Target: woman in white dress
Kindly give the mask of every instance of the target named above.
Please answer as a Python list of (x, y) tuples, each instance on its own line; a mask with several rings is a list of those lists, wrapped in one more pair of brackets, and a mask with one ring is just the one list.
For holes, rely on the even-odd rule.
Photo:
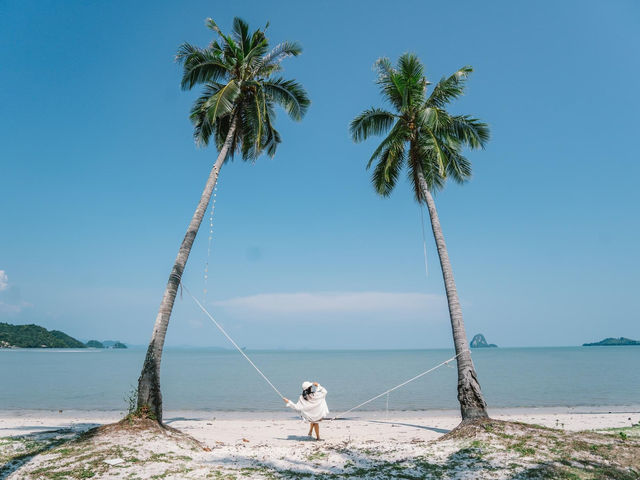
[[(319, 427), (319, 422), (328, 415), (329, 411), (326, 401), (327, 390), (316, 382), (312, 382), (305, 381), (302, 385), (302, 392), (296, 404), (285, 398), (284, 399), (286, 405), (300, 413), (303, 419), (310, 423), (310, 429), (307, 435), (312, 436), (312, 432), (315, 430), (317, 440), (320, 440)], [(315, 392), (313, 389), (315, 386)]]

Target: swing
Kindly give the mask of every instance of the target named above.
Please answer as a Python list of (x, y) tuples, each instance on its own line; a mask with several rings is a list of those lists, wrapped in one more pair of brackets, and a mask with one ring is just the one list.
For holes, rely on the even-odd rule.
[[(202, 311), (213, 323), (234, 347), (248, 362), (268, 384), (283, 401), (285, 398), (282, 394), (269, 379), (250, 358), (237, 344), (198, 299), (191, 292), (181, 280), (180, 285), (188, 294)], [(388, 416), (389, 400), (389, 394), (394, 391), (444, 366), (448, 366), (453, 361), (461, 354), (459, 353), (454, 356), (379, 394), (335, 416), (330, 419), (333, 420), (344, 419), (345, 415), (366, 405), (386, 395), (386, 409)], [(207, 257), (205, 264), (203, 295), (206, 302), (209, 261), (213, 234), (213, 216), (216, 200), (217, 186), (216, 184), (209, 219), (210, 226), (208, 242)], [(425, 266), (425, 272), (428, 277), (427, 258), (423, 211), (421, 204), (420, 209), (423, 243), (423, 250)]]
[[(211, 314), (183, 283), (181, 283), (182, 287), (204, 313), (214, 324), (230, 342), (235, 348), (250, 364), (271, 387), (281, 399), (285, 398), (282, 394), (248, 356), (227, 333), (224, 329), (215, 319)], [(406, 385), (430, 373), (443, 366), (447, 365), (456, 359), (461, 354), (457, 354), (449, 359), (444, 361), (437, 365), (373, 397), (345, 411), (340, 414), (333, 417), (332, 420), (336, 420), (353, 411)]]

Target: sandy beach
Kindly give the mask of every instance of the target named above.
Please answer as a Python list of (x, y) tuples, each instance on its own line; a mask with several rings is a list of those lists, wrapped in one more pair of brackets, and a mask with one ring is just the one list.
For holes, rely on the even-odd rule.
[[(280, 412), (241, 412), (171, 411), (165, 412), (165, 423), (196, 438), (206, 444), (213, 446), (218, 442), (234, 444), (246, 439), (255, 444), (269, 443), (273, 447), (286, 447), (298, 441), (307, 441), (306, 434), (309, 425), (287, 410)], [(454, 410), (434, 411), (354, 412), (346, 419), (324, 421), (321, 425), (321, 434), (326, 442), (384, 442), (388, 437), (398, 442), (410, 441), (417, 438), (423, 441), (435, 440), (460, 424), (460, 414)], [(640, 422), (640, 405), (634, 406), (516, 408), (490, 410), (491, 417), (495, 419), (521, 422), (574, 431), (629, 427)], [(80, 432), (99, 425), (117, 422), (127, 414), (123, 411), (50, 411), (27, 410), (23, 411), (0, 411), (0, 437), (39, 433), (52, 430), (69, 429)]]
[[(127, 431), (109, 432), (109, 442), (94, 441), (96, 448), (110, 444), (105, 453), (67, 463), (75, 465), (90, 462), (93, 470), (69, 470), (68, 476), (47, 476), (48, 471), (59, 473), (60, 461), (74, 449), (64, 448), (65, 443), (95, 426), (116, 422), (124, 416), (123, 412), (57, 411), (1, 411), (0, 416), (0, 433), (5, 463), (8, 457), (7, 448), (20, 450), (20, 438), (43, 444), (37, 456), (23, 458), (10, 465), (6, 463), (1, 478), (212, 478), (300, 478), (306, 476), (321, 478), (339, 478), (343, 475), (355, 478), (394, 478), (396, 470), (410, 476), (412, 471), (417, 471), (415, 478), (430, 478), (420, 468), (424, 467), (425, 458), (429, 459), (429, 469), (440, 468), (442, 476), (432, 478), (519, 478), (518, 474), (537, 465), (540, 459), (526, 449), (512, 450), (483, 441), (480, 436), (464, 440), (442, 438), (460, 422), (457, 411), (399, 412), (369, 412), (355, 413), (347, 419), (322, 422), (321, 428), (322, 441), (318, 442), (306, 436), (308, 425), (289, 413), (172, 411), (165, 414), (166, 424), (196, 439), (200, 444), (193, 444), (171, 435), (133, 434)], [(640, 406), (623, 407), (527, 408), (490, 411), (492, 419), (530, 424), (568, 432), (618, 432), (609, 429), (623, 429), (633, 439), (640, 421)], [(469, 462), (458, 459), (461, 450), (484, 447), (493, 465), (480, 473)], [(640, 469), (631, 465), (629, 475), (635, 475)], [(617, 442), (618, 436), (601, 436)], [(478, 476), (467, 476), (474, 470)], [(416, 468), (416, 460), (424, 463)], [(514, 435), (504, 434), (505, 439)]]

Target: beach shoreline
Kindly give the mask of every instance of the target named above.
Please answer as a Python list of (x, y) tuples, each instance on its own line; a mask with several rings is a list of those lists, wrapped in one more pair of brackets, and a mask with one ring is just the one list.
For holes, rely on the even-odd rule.
[[(236, 437), (258, 435), (261, 440), (268, 440), (270, 433), (296, 431), (305, 429), (304, 422), (294, 414), (284, 409), (280, 412), (266, 411), (216, 411), (194, 410), (169, 410), (165, 412), (164, 423), (186, 432), (203, 441), (231, 441)], [(574, 431), (627, 427), (640, 422), (640, 405), (605, 405), (599, 406), (488, 408), (492, 419), (515, 421)], [(390, 411), (357, 411), (349, 413), (345, 418), (334, 420), (332, 416), (340, 412), (331, 412), (330, 418), (323, 420), (322, 429), (327, 435), (339, 441), (345, 434), (344, 430), (351, 430), (347, 435), (357, 431), (360, 435), (382, 434), (396, 425), (405, 424), (405, 428), (395, 431), (425, 437), (425, 430), (430, 433), (426, 435), (430, 441), (456, 427), (461, 419), (458, 410)], [(126, 411), (76, 410), (0, 410), (0, 438), (61, 429), (71, 429), (79, 432), (97, 426), (117, 422), (126, 416)]]
[[(457, 410), (352, 412), (346, 419), (321, 421), (320, 430), (323, 441), (318, 442), (308, 436), (308, 424), (289, 412), (165, 411), (164, 423), (173, 429), (138, 430), (133, 421), (114, 425), (125, 416), (125, 411), (0, 410), (0, 442), (9, 453), (26, 451), (32, 445), (38, 446), (35, 455), (22, 454), (5, 464), (8, 479), (36, 479), (44, 471), (63, 473), (67, 465), (76, 465), (73, 478), (122, 478), (127, 474), (141, 479), (272, 478), (397, 478), (466, 478), (467, 471), (491, 472), (487, 478), (501, 479), (514, 478), (528, 470), (545, 472), (552, 460), (553, 468), (582, 472), (597, 461), (599, 466), (593, 478), (609, 478), (600, 474), (610, 467), (610, 456), (596, 457), (603, 448), (635, 448), (640, 420), (640, 405), (624, 406), (512, 408), (488, 410), (495, 421), (462, 438), (446, 435), (461, 423)], [(634, 475), (638, 466), (624, 459), (637, 454), (630, 450), (616, 468)], [(568, 466), (560, 463), (575, 454), (579, 460)], [(576, 453), (571, 449), (584, 444), (584, 451)], [(565, 453), (548, 453), (561, 447)], [(431, 470), (441, 473), (432, 477)], [(90, 430), (88, 438), (81, 435)]]

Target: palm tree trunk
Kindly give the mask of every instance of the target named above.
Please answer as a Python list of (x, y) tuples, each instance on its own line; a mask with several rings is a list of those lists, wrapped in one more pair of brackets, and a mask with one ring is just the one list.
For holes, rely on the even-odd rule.
[(471, 357), (464, 324), (462, 312), (444, 238), (440, 224), (435, 204), (421, 169), (417, 169), (421, 190), (428, 208), (433, 232), (440, 261), (446, 292), (453, 336), (455, 349), (457, 355), (458, 381), (458, 397), (463, 422), (477, 418), (488, 418), (486, 406)]
[(211, 198), (212, 193), (217, 181), (219, 173), (231, 146), (237, 123), (237, 117), (233, 117), (227, 136), (209, 176), (197, 207), (189, 225), (168, 280), (156, 319), (151, 340), (148, 348), (138, 384), (138, 397), (137, 402), (138, 410), (147, 409), (149, 413), (153, 415), (158, 422), (162, 424), (162, 398), (160, 384), (160, 367), (166, 333), (178, 288), (194, 241)]

